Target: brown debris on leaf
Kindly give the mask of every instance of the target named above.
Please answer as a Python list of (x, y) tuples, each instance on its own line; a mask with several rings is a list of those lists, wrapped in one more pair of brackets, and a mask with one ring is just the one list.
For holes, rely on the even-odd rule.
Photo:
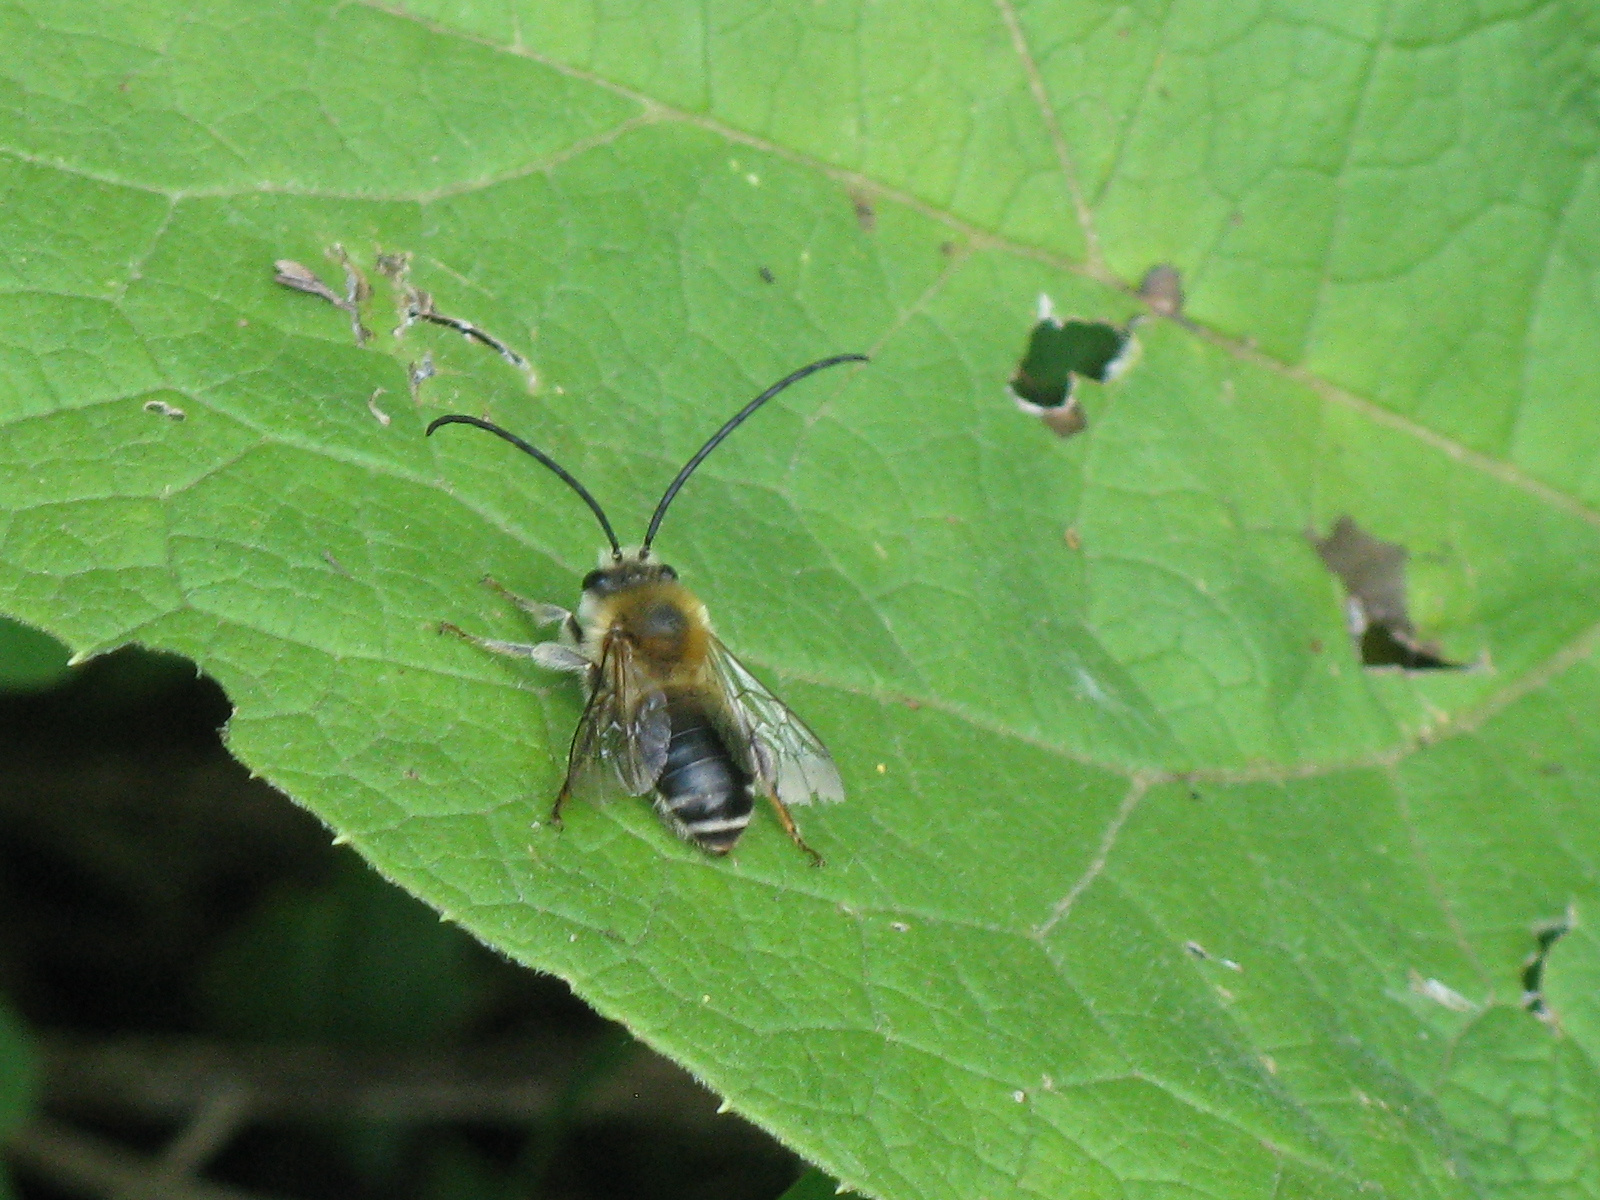
[(419, 288), (407, 287), (403, 328), (419, 320), (454, 330), (468, 340), (476, 342), (492, 350), (509, 363), (519, 368), (525, 368), (527, 363), (525, 358), (496, 337), (469, 321), (442, 313), (435, 308), (431, 293)]
[(173, 421), (182, 421), (186, 419), (186, 412), (182, 409), (159, 399), (150, 399), (143, 404), (143, 411), (165, 417)]
[[(429, 292), (410, 283), (411, 254), (378, 251), (373, 268), (399, 292), (401, 323), (392, 331), (397, 338), (418, 321), (445, 327), (491, 350), (514, 366), (531, 374), (527, 359), (500, 339), (470, 321), (440, 312)], [(336, 243), (327, 248), (327, 256), (342, 267), (345, 277), (345, 295), (341, 295), (302, 263), (282, 258), (275, 262), (275, 281), (282, 286), (318, 297), (349, 315), (357, 345), (365, 345), (372, 335), (361, 321), (360, 307), (372, 297), (372, 287), (341, 245)], [(414, 363), (411, 373), (413, 392), (421, 379), (433, 374), (431, 367), (420, 375)]]
[(1420, 642), (1407, 610), (1405, 568), (1408, 552), (1404, 546), (1372, 537), (1347, 515), (1340, 517), (1326, 539), (1306, 534), (1324, 563), (1345, 584), (1348, 627), (1366, 667), (1396, 667), (1410, 671), (1463, 669), (1463, 665), (1442, 659), (1437, 646)]
[(425, 351), (420, 360), (408, 364), (408, 381), (413, 400), (420, 403), (420, 389), (423, 383), (437, 375), (437, 370), (430, 351)]
[[(402, 293), (401, 323), (393, 332), (398, 338), (414, 323), (423, 321), (454, 330), (470, 341), (474, 341), (492, 350), (514, 366), (527, 369), (527, 360), (503, 341), (467, 320), (442, 313), (436, 307), (431, 293), (410, 283), (411, 257), (409, 253), (380, 253), (376, 259), (376, 269)], [(413, 385), (420, 381), (413, 369)]]
[(358, 270), (350, 263), (341, 246), (335, 245), (329, 249), (329, 255), (344, 268), (346, 280), (346, 294), (341, 296), (304, 265), (293, 260), (281, 259), (275, 261), (275, 282), (284, 287), (320, 298), (346, 314), (351, 322), (352, 334), (358, 346), (363, 345), (371, 338), (371, 334), (361, 321), (359, 306), (370, 294), (370, 288)]
[(1017, 404), (1023, 411), (1035, 416), (1056, 435), (1064, 439), (1074, 436), (1087, 428), (1087, 416), (1076, 396), (1069, 396), (1064, 403), (1052, 407), (1035, 405), (1019, 399)]
[(1168, 264), (1158, 264), (1150, 269), (1143, 278), (1139, 290), (1139, 295), (1157, 315), (1176, 319), (1182, 319), (1184, 299), (1181, 276), (1177, 269)]

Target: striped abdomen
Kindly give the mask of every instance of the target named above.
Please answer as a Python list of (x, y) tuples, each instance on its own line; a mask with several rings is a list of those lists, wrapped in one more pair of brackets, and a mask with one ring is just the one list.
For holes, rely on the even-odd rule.
[(671, 731), (666, 761), (656, 784), (658, 808), (681, 834), (712, 853), (723, 854), (731, 849), (749, 822), (753, 806), (750, 777), (734, 759), (721, 736), (698, 701), (690, 696), (675, 696), (667, 700)]

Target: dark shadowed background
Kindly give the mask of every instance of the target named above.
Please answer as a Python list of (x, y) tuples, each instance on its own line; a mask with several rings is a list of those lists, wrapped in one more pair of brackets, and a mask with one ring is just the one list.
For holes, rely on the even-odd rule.
[[(218, 737), (230, 710), (225, 695), (184, 661), (129, 649), (93, 661), (47, 686), (0, 692), (0, 990), (37, 1042), (41, 1066), (40, 1118), (14, 1138), (10, 1158), (20, 1196), (112, 1195), (117, 1185), (188, 1169), (247, 1195), (289, 1197), (763, 1198), (776, 1196), (800, 1174), (795, 1156), (735, 1116), (716, 1114), (717, 1099), (574, 998), (561, 981), (510, 964), (378, 877), (313, 818), (236, 764)], [(177, 1182), (164, 1195), (214, 1195)]]

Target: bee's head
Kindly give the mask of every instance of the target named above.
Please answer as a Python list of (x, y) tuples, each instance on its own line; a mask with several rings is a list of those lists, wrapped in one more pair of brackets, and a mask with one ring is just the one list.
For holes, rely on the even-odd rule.
[(608, 549), (601, 553), (601, 565), (587, 574), (582, 581), (581, 587), (585, 596), (604, 599), (644, 585), (675, 582), (679, 576), (673, 567), (650, 557), (648, 550), (631, 550), (615, 555)]
[(602, 565), (585, 576), (576, 615), (587, 639), (598, 645), (603, 638), (620, 634), (632, 645), (635, 654), (666, 672), (702, 660), (710, 631), (703, 604), (677, 582), (677, 573), (671, 566), (654, 560), (642, 549), (617, 556), (603, 555)]

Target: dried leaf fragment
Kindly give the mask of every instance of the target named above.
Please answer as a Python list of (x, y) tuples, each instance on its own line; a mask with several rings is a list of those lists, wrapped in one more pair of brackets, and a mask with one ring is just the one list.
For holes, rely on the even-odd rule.
[(365, 345), (372, 335), (360, 319), (359, 304), (371, 294), (365, 280), (349, 261), (342, 248), (336, 245), (329, 250), (329, 255), (344, 266), (346, 277), (346, 295), (341, 296), (304, 265), (293, 260), (283, 259), (275, 260), (275, 282), (290, 289), (318, 297), (344, 312), (350, 318), (353, 337), (358, 345)]
[(1459, 1013), (1471, 1013), (1478, 1010), (1479, 1006), (1448, 985), (1435, 978), (1422, 976), (1415, 968), (1408, 970), (1408, 986), (1413, 993), (1429, 1000), (1451, 1011)]
[(343, 308), (345, 301), (308, 268), (293, 260), (281, 259), (275, 261), (275, 283), (292, 289), (317, 296), (338, 307)]

